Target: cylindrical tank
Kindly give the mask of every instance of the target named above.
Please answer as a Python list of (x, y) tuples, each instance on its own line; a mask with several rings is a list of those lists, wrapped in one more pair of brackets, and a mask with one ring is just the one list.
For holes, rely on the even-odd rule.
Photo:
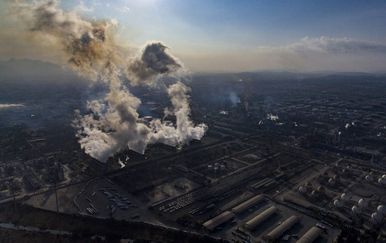
[(384, 175), (378, 179), (378, 183), (382, 185), (386, 185), (386, 177), (383, 177), (386, 175)]
[(321, 186), (318, 186), (316, 190), (318, 191), (316, 192), (323, 193), (325, 192), (325, 188)]
[(351, 198), (350, 197), (347, 193), (342, 193), (340, 197), (340, 199), (344, 201), (347, 201)]
[(377, 208), (377, 212), (381, 214), (382, 215), (386, 215), (386, 209), (383, 205), (379, 205)]
[(362, 198), (358, 200), (358, 207), (362, 209), (366, 208), (367, 206), (367, 202)]
[(371, 214), (371, 220), (373, 224), (378, 224), (382, 223), (383, 219), (383, 215), (379, 214), (381, 213), (375, 212)]
[(335, 199), (333, 203), (335, 207), (339, 208), (343, 206), (342, 202), (340, 200), (336, 199)]
[(353, 211), (351, 212), (355, 215), (361, 214), (360, 213), (361, 211), (359, 207), (355, 205), (354, 205), (351, 210)]
[(307, 192), (307, 188), (304, 186), (299, 186), (298, 191), (303, 194)]

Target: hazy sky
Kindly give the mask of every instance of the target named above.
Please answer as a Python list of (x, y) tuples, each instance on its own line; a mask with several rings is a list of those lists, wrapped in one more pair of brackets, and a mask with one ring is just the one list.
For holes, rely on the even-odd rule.
[[(119, 22), (118, 36), (121, 42), (130, 46), (139, 46), (151, 40), (163, 41), (192, 71), (221, 71), (276, 70), (311, 71), (329, 70), (334, 71), (386, 71), (386, 1), (324, 0), (168, 0), (87, 0), (81, 1), (63, 0), (60, 5), (67, 10), (74, 10), (87, 17), (99, 19), (114, 18)], [(47, 53), (39, 53), (39, 49), (19, 53), (26, 49), (22, 43), (10, 41), (12, 34), (18, 31), (12, 24), (2, 21), (4, 30), (0, 42), (0, 54), (4, 58), (12, 55), (12, 49), (17, 57), (30, 56), (32, 58), (47, 57)], [(3, 17), (7, 14), (3, 5), (8, 3), (0, 0), (0, 13)]]

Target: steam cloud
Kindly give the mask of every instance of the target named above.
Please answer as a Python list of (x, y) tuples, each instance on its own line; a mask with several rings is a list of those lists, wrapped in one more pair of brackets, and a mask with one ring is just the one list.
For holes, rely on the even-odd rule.
[(194, 125), (190, 118), (189, 96), (190, 88), (179, 81), (167, 87), (167, 92), (173, 106), (173, 109), (165, 109), (165, 116), (172, 115), (176, 117), (176, 124), (167, 123), (159, 119), (154, 119), (147, 124), (141, 119), (138, 110), (142, 100), (132, 94), (123, 81), (128, 79), (131, 85), (154, 86), (161, 77), (166, 75), (178, 80), (182, 78), (183, 65), (167, 51), (167, 47), (161, 43), (148, 43), (135, 57), (126, 57), (122, 49), (114, 40), (114, 30), (117, 24), (113, 21), (90, 21), (83, 18), (75, 12), (66, 12), (59, 8), (58, 1), (52, 0), (29, 3), (15, 3), (15, 7), (28, 26), (29, 30), (39, 35), (46, 35), (55, 40), (58, 48), (61, 48), (70, 66), (82, 75), (94, 80), (102, 80), (108, 87), (103, 98), (88, 101), (87, 106), (91, 113), (82, 115), (78, 110), (73, 124), (78, 130), (77, 134), (81, 148), (92, 157), (104, 162), (110, 157), (121, 150), (128, 148), (139, 153), (144, 153), (148, 144), (157, 143), (162, 143), (174, 146), (181, 146), (188, 143), (193, 139), (202, 139), (208, 127), (204, 124)]

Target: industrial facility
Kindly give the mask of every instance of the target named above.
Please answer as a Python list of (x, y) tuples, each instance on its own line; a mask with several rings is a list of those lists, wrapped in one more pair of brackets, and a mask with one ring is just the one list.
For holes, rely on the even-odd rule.
[[(177, 147), (161, 144), (150, 144), (143, 154), (127, 149), (118, 152), (104, 163), (91, 158), (80, 149), (70, 127), (53, 126), (52, 130), (36, 129), (21, 126), (3, 128), (2, 155), (5, 162), (0, 165), (0, 174), (3, 178), (0, 193), (2, 205), (18, 204), (32, 207), (40, 212), (72, 215), (99, 220), (123, 221), (148, 227), (155, 226), (170, 230), (171, 234), (185, 233), (194, 238), (198, 235), (216, 242), (250, 243), (255, 242), (386, 242), (386, 181), (384, 124), (386, 113), (376, 105), (380, 102), (386, 103), (386, 96), (375, 80), (369, 81), (372, 85), (365, 87), (369, 95), (377, 95), (379, 101), (363, 99), (360, 103), (354, 95), (357, 89), (328, 86), (329, 79), (321, 77), (318, 81), (311, 77), (297, 81), (297, 85), (291, 85), (289, 80), (270, 82), (252, 74), (197, 76), (192, 83), (192, 115), (197, 123), (207, 124), (208, 128), (202, 140), (193, 140), (185, 146)], [(143, 118), (146, 123), (153, 117), (159, 117), (167, 103), (161, 93), (142, 91), (143, 95)], [(355, 84), (362, 89), (364, 84), (350, 76)], [(318, 92), (321, 87), (331, 91), (322, 93)], [(220, 80), (225, 87), (217, 87)]]

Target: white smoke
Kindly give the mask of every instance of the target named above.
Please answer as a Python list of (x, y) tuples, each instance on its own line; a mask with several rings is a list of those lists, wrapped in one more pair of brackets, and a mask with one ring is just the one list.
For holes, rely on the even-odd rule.
[(179, 146), (193, 139), (200, 140), (204, 134), (208, 127), (204, 124), (200, 124), (195, 127), (190, 118), (189, 96), (187, 94), (191, 89), (181, 82), (176, 83), (168, 87), (167, 91), (172, 103), (173, 107), (172, 111), (168, 111), (164, 114), (167, 115), (171, 112), (176, 118), (176, 126), (170, 126), (157, 120), (152, 121), (151, 126), (154, 132), (152, 135), (151, 142), (161, 142), (170, 145), (175, 146)]
[(165, 116), (172, 115), (176, 117), (176, 125), (164, 122), (159, 119), (154, 119), (147, 125), (141, 120), (138, 109), (142, 101), (131, 93), (124, 81), (127, 77), (131, 85), (153, 86), (163, 76), (170, 76), (180, 80), (184, 69), (182, 64), (174, 57), (167, 52), (167, 47), (161, 43), (149, 43), (136, 55), (130, 58), (114, 40), (114, 32), (116, 23), (111, 21), (90, 21), (83, 18), (76, 12), (67, 12), (59, 8), (58, 1), (51, 0), (49, 1), (35, 1), (31, 3), (15, 3), (14, 8), (26, 22), (28, 29), (37, 35), (44, 35), (56, 41), (56, 48), (60, 48), (68, 60), (68, 64), (82, 75), (94, 80), (102, 80), (108, 87), (103, 98), (89, 101), (87, 105), (90, 112), (84, 115), (77, 111), (74, 125), (78, 130), (77, 135), (81, 148), (92, 157), (104, 162), (116, 153), (126, 148), (143, 154), (148, 144), (155, 143), (162, 143), (174, 146), (181, 146), (188, 143), (193, 139), (202, 139), (208, 127), (204, 124), (194, 125), (190, 118), (189, 95), (190, 90), (186, 85), (179, 81), (166, 88), (174, 109), (165, 109)]
[(232, 105), (233, 106), (237, 106), (240, 102), (241, 104), (241, 101), (238, 95), (233, 91), (232, 90), (229, 94), (229, 100), (231, 101)]

